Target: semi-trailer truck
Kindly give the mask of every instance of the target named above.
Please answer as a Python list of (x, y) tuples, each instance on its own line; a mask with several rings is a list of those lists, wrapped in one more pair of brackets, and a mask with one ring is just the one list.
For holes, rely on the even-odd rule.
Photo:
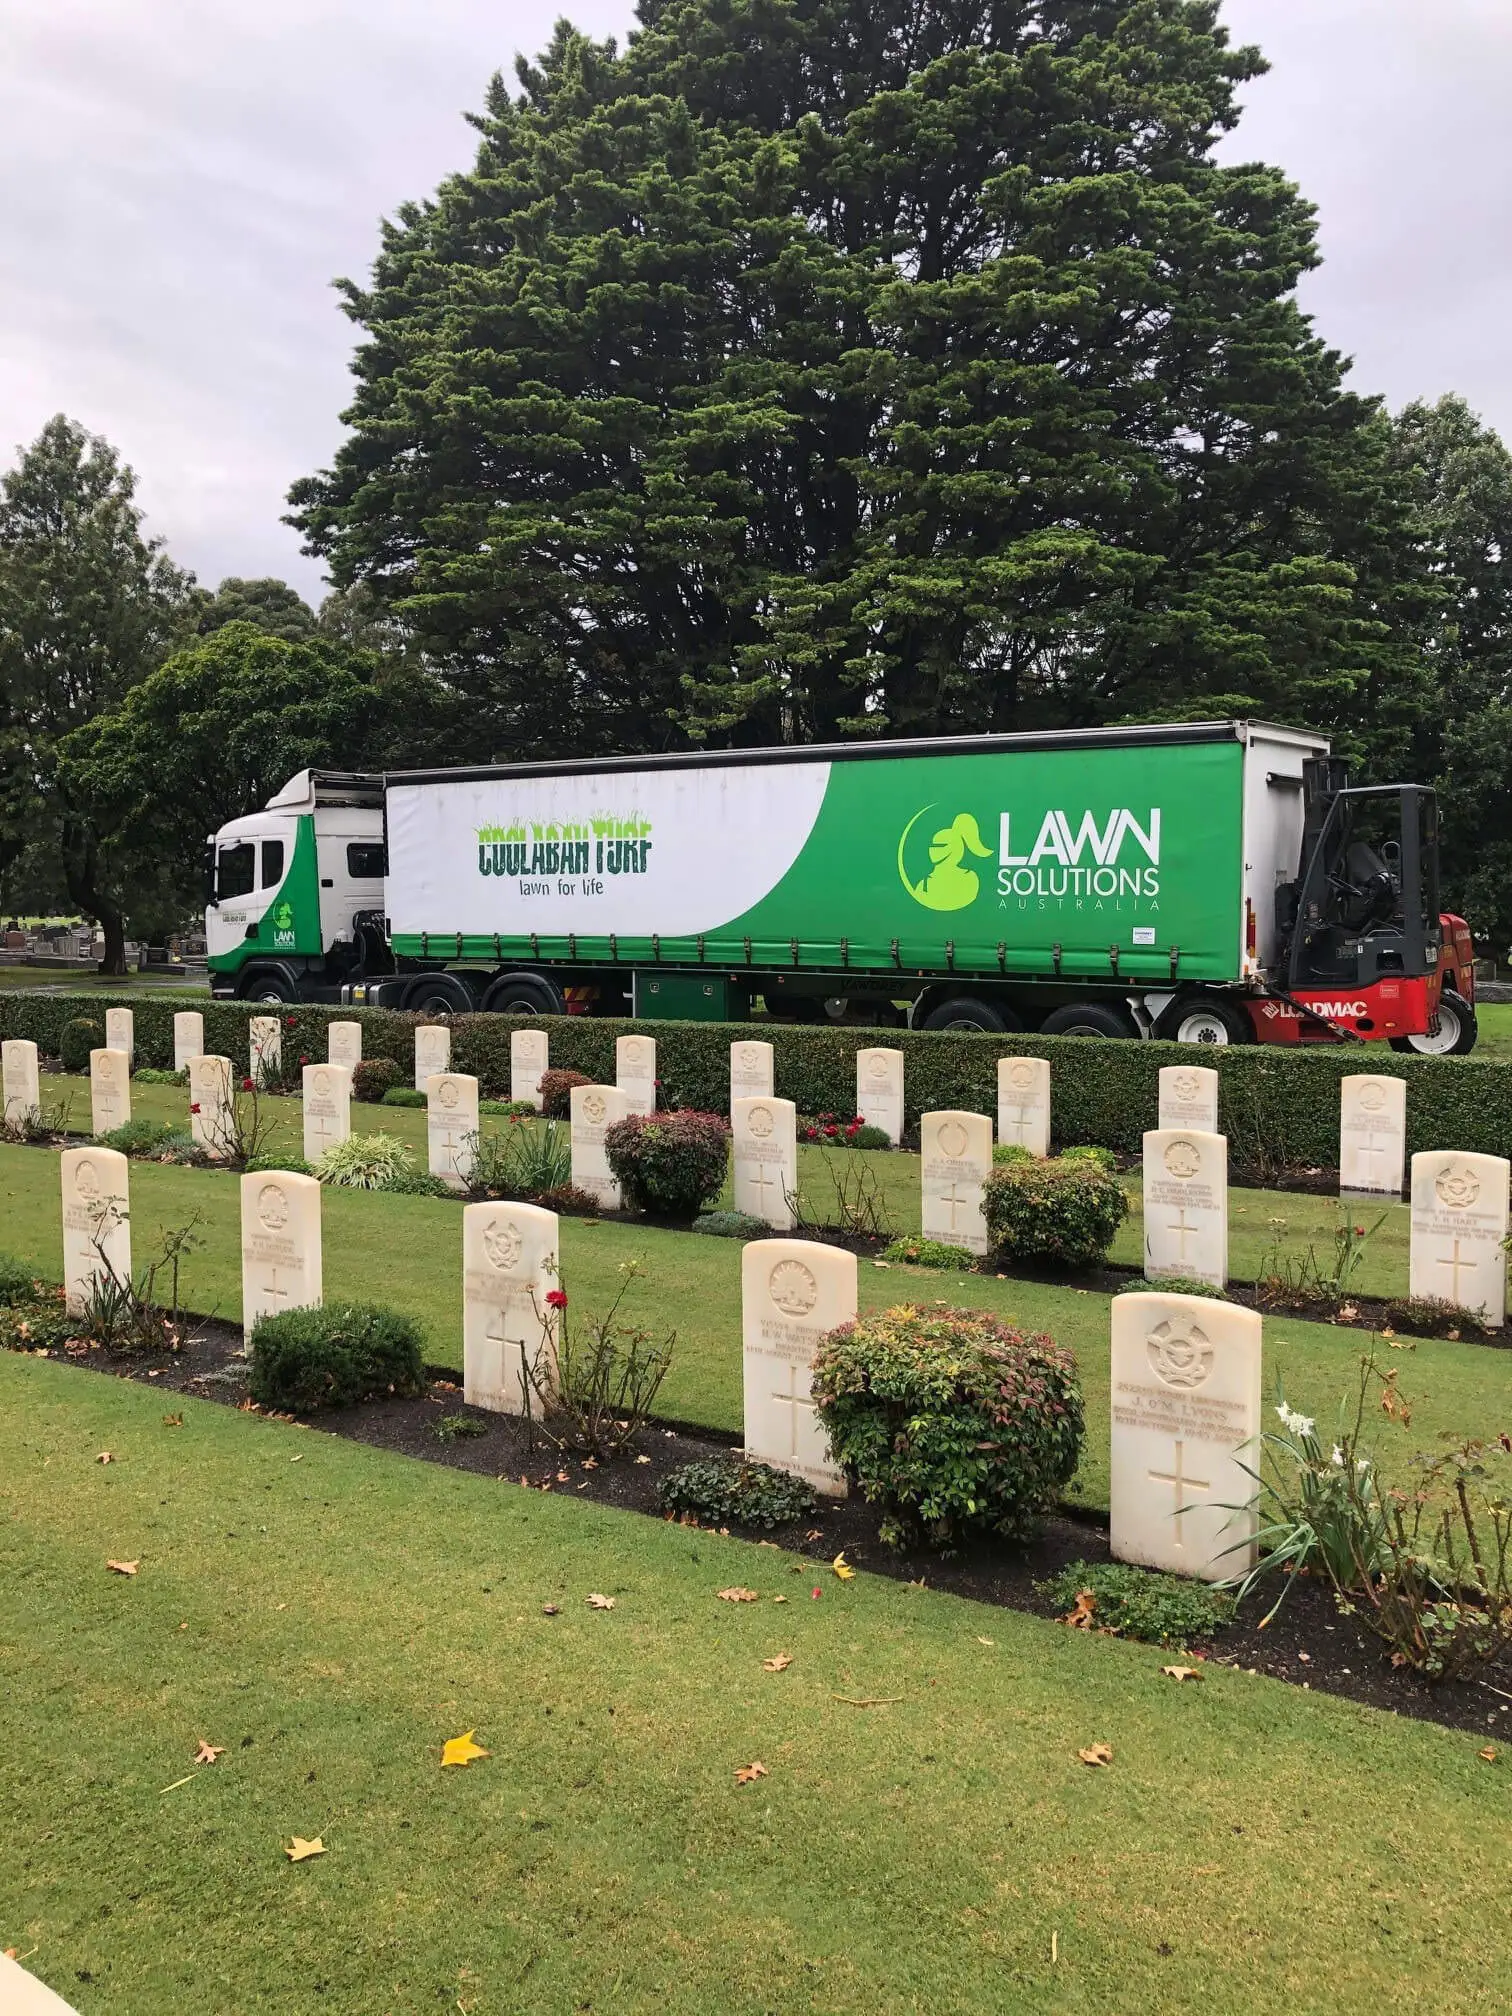
[(213, 993), (256, 1001), (359, 1002), (435, 1013), (590, 1014), (739, 1021), (757, 1011), (779, 1019), (1228, 1042), (1389, 1041), (1399, 1048), (1463, 1054), (1476, 1040), (1469, 927), (1439, 911), (1435, 794), (1417, 784), (1354, 788), (1324, 736), (1263, 723), (1225, 721), (361, 774), (301, 771), (261, 811), (231, 820), (209, 840), (206, 928)]

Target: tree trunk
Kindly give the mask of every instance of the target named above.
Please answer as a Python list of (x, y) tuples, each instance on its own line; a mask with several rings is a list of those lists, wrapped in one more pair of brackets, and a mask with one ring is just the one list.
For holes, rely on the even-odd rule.
[(102, 975), (124, 976), (128, 971), (125, 950), (124, 919), (120, 910), (113, 905), (100, 904), (97, 919), (104, 937), (104, 952), (97, 969)]

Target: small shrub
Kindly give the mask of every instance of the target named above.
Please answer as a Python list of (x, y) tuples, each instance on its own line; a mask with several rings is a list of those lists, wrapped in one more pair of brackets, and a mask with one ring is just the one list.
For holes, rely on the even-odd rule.
[(245, 1165), (245, 1173), (280, 1172), (298, 1174), (315, 1174), (315, 1167), (301, 1156), (290, 1153), (283, 1149), (264, 1149), (258, 1151)]
[(93, 1049), (102, 1047), (104, 1040), (102, 1024), (86, 1017), (74, 1017), (63, 1024), (59, 1037), (59, 1057), (64, 1072), (88, 1074), (90, 1067), (90, 1054)]
[(476, 1144), (470, 1186), (482, 1194), (539, 1201), (543, 1195), (569, 1185), (571, 1170), (570, 1134), (567, 1128), (554, 1121), (535, 1126), (515, 1121), (501, 1133), (480, 1135)]
[(1083, 1433), (1082, 1401), (1072, 1354), (1047, 1336), (1029, 1336), (980, 1311), (902, 1305), (841, 1327), (824, 1339), (815, 1358), (812, 1392), (835, 1459), (855, 1476), (867, 1498), (884, 1506), (883, 1537), (896, 1542), (920, 1532), (935, 1545), (946, 1545), (975, 1530), (1020, 1539), (1075, 1472)]
[(1092, 1144), (1081, 1144), (1067, 1147), (1061, 1150), (1059, 1159), (1072, 1161), (1079, 1160), (1089, 1161), (1111, 1174), (1117, 1171), (1117, 1157), (1109, 1148)]
[(864, 1149), (887, 1149), (893, 1145), (885, 1130), (866, 1122), (858, 1115), (843, 1122), (831, 1113), (817, 1116), (799, 1116), (797, 1122), (797, 1139), (801, 1142), (828, 1146)]
[(300, 1308), (259, 1319), (251, 1336), (249, 1390), (254, 1401), (268, 1410), (301, 1414), (385, 1396), (409, 1397), (425, 1391), (420, 1328), (410, 1319), (384, 1307), (341, 1303), (314, 1308)]
[(657, 1345), (648, 1329), (619, 1321), (619, 1309), (641, 1270), (636, 1262), (621, 1263), (619, 1286), (606, 1312), (600, 1316), (576, 1314), (564, 1280), (545, 1297), (555, 1328), (554, 1369), (544, 1353), (532, 1363), (521, 1357), (528, 1391), (527, 1412), (539, 1407), (541, 1432), (551, 1444), (602, 1460), (611, 1460), (632, 1445), (669, 1370), (675, 1345), (675, 1331)]
[(1035, 1156), (1031, 1150), (1021, 1144), (1000, 1142), (993, 1145), (992, 1160), (995, 1165), (1030, 1164), (1037, 1163), (1041, 1158)]
[(362, 1103), (382, 1103), (387, 1092), (401, 1084), (403, 1076), (400, 1066), (389, 1057), (378, 1056), (361, 1060), (353, 1069), (352, 1096)]
[(668, 1514), (695, 1519), (715, 1526), (735, 1524), (769, 1530), (812, 1515), (817, 1504), (814, 1492), (802, 1479), (734, 1454), (685, 1463), (663, 1480), (658, 1491), (659, 1502)]
[(488, 1424), (476, 1416), (458, 1413), (439, 1416), (432, 1424), (433, 1431), (443, 1443), (450, 1444), (458, 1440), (480, 1438), (488, 1434)]
[(147, 1085), (161, 1085), (188, 1086), (188, 1070), (180, 1071), (150, 1067), (143, 1067), (133, 1071), (133, 1078), (137, 1083)]
[(602, 1213), (603, 1206), (595, 1196), (570, 1182), (565, 1182), (537, 1193), (532, 1200), (540, 1207), (565, 1215), (596, 1217)]
[(36, 1300), (39, 1296), (54, 1293), (53, 1284), (46, 1283), (33, 1268), (8, 1254), (0, 1253), (0, 1306), (10, 1306)]
[(418, 1169), (402, 1174), (385, 1187), (385, 1194), (445, 1198), (456, 1202), (462, 1194), (444, 1179)]
[(1103, 1259), (1128, 1211), (1128, 1200), (1117, 1178), (1087, 1159), (1058, 1159), (996, 1166), (983, 1187), (983, 1207), (993, 1254), (999, 1261), (1050, 1262), (1077, 1269), (1093, 1266)]
[(719, 1194), (726, 1178), (729, 1128), (722, 1115), (685, 1110), (650, 1116), (632, 1115), (610, 1126), (605, 1133), (605, 1152), (611, 1168), (632, 1208), (691, 1219), (703, 1203)]
[(570, 1117), (570, 1094), (574, 1087), (595, 1082), (584, 1073), (568, 1069), (548, 1069), (541, 1077), (539, 1084), (542, 1101), (542, 1111), (545, 1116), (559, 1119)]
[(62, 1290), (44, 1291), (33, 1299), (21, 1300), (9, 1305), (0, 1305), (0, 1348), (18, 1352), (48, 1352), (62, 1349), (81, 1335), (81, 1323), (67, 1313), (62, 1297)]
[(415, 1173), (415, 1158), (407, 1145), (396, 1137), (378, 1134), (370, 1136), (353, 1136), (328, 1148), (314, 1165), (313, 1172), (322, 1183), (374, 1191), (391, 1189), (397, 1181)]
[[(427, 1095), (416, 1087), (396, 1083), (389, 1086), (382, 1094), (378, 1103), (391, 1108), (411, 1108), (424, 1109), (428, 1106)], [(480, 1111), (490, 1110), (485, 1102), (480, 1102)]]
[(972, 1271), (977, 1266), (976, 1257), (970, 1250), (923, 1237), (902, 1237), (891, 1241), (880, 1257), (889, 1262), (939, 1270)]
[(1477, 1313), (1442, 1299), (1430, 1297), (1409, 1297), (1387, 1303), (1385, 1313), (1386, 1321), (1394, 1329), (1413, 1336), (1432, 1337), (1477, 1337), (1489, 1334), (1488, 1327)]
[(1227, 1302), (1233, 1299), (1225, 1289), (1193, 1277), (1163, 1276), (1156, 1283), (1141, 1277), (1135, 1277), (1124, 1283), (1116, 1290), (1116, 1294), (1157, 1291), (1161, 1293), (1195, 1296)]
[(482, 1099), (479, 1103), (479, 1114), (512, 1119), (534, 1119), (539, 1117), (539, 1111), (531, 1101), (503, 1099)]
[(1063, 1613), (1076, 1613), (1079, 1624), (1085, 1616), (1087, 1628), (1163, 1646), (1183, 1646), (1207, 1641), (1233, 1619), (1234, 1599), (1216, 1587), (1123, 1564), (1074, 1562), (1048, 1580), (1034, 1584), (1035, 1591)]
[(102, 1144), (127, 1155), (145, 1159), (176, 1162), (202, 1160), (204, 1156), (186, 1129), (140, 1116), (98, 1137)]
[(766, 1221), (747, 1213), (730, 1210), (702, 1212), (695, 1220), (691, 1228), (693, 1232), (716, 1237), (750, 1241), (770, 1236), (772, 1228)]

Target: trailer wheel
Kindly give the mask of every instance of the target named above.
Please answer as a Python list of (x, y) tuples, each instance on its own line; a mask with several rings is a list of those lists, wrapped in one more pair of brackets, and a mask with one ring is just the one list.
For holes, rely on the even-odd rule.
[(1110, 1002), (1090, 1001), (1065, 1005), (1052, 1011), (1041, 1024), (1041, 1032), (1048, 1035), (1089, 1036), (1124, 1039), (1137, 1037), (1138, 1032), (1131, 1016), (1124, 1009)]
[(1445, 989), (1440, 996), (1438, 1033), (1414, 1035), (1391, 1039), (1391, 1048), (1401, 1052), (1435, 1055), (1466, 1055), (1474, 1048), (1478, 1037), (1477, 1019), (1473, 1005), (1455, 990)]
[(411, 982), (404, 995), (404, 1007), (407, 1011), (434, 1014), (469, 1013), (473, 1008), (473, 998), (465, 983), (455, 975), (444, 973), (422, 974)]
[(504, 975), (493, 982), (484, 994), (482, 1008), (488, 1013), (536, 1016), (545, 1015), (559, 1016), (566, 1013), (565, 1001), (555, 986), (545, 975), (527, 972)]
[(1220, 1045), (1247, 1043), (1254, 1040), (1253, 1026), (1243, 1010), (1214, 996), (1191, 995), (1176, 1002), (1162, 1017), (1156, 1032), (1161, 1039), (1187, 1044)]
[(973, 1030), (991, 1033), (1003, 1033), (1020, 1029), (1021, 1025), (1012, 1010), (975, 997), (956, 996), (946, 998), (930, 1009), (919, 1026), (929, 1030)]

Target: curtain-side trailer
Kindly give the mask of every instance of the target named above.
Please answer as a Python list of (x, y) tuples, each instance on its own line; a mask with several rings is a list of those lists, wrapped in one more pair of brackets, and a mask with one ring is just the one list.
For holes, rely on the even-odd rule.
[(1476, 1038), (1469, 930), (1439, 913), (1434, 793), (1414, 784), (1353, 790), (1324, 737), (1284, 727), (1227, 722), (487, 766), (366, 776), (304, 771), (265, 807), (213, 835), (207, 927), (214, 992), (258, 1000), (364, 1001), (433, 1012), (590, 1013), (737, 1021), (760, 1009), (779, 1019), (1172, 1038), (1192, 1042), (1387, 1039), (1405, 1048), (1466, 1051)]

